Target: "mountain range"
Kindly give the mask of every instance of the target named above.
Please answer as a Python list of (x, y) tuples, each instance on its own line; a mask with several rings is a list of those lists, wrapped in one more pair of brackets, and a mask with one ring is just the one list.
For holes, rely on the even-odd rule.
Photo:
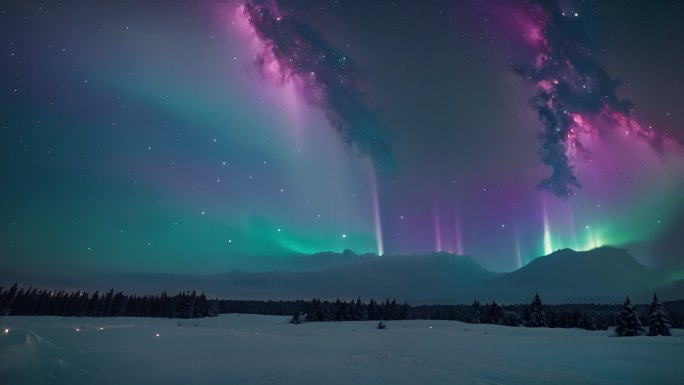
[[(106, 289), (110, 287), (128, 292), (155, 293), (163, 291), (199, 290), (212, 297), (236, 299), (308, 299), (316, 297), (323, 299), (391, 299), (412, 304), (439, 304), (471, 303), (476, 299), (482, 302), (517, 303), (527, 302), (538, 292), (547, 303), (621, 303), (628, 294), (637, 303), (647, 303), (655, 291), (663, 300), (676, 300), (684, 298), (684, 275), (680, 269), (667, 266), (654, 270), (646, 268), (625, 250), (611, 247), (602, 247), (582, 252), (564, 249), (536, 259), (517, 270), (509, 273), (496, 273), (486, 269), (469, 257), (440, 252), (424, 256), (377, 256), (372, 254), (358, 255), (348, 250), (341, 253), (321, 253), (308, 256), (310, 269), (306, 271), (245, 272), (237, 271), (208, 275), (129, 274), (69, 282), (70, 288)], [(59, 286), (65, 286), (63, 280)]]

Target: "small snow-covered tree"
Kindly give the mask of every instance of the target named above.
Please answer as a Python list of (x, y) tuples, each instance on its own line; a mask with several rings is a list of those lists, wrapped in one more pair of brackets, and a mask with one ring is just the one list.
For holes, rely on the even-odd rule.
[(619, 323), (615, 330), (616, 334), (619, 336), (637, 336), (643, 334), (645, 331), (639, 318), (639, 315), (635, 307), (631, 302), (629, 296), (627, 296), (619, 319)]
[(488, 306), (487, 311), (487, 320), (489, 323), (496, 324), (502, 323), (503, 315), (503, 310), (495, 301), (491, 301), (493, 302)]
[(549, 319), (548, 312), (545, 305), (541, 301), (539, 294), (535, 294), (534, 300), (528, 308), (526, 308), (523, 317), (524, 324), (528, 327), (549, 327)]
[(583, 314), (583, 315), (578, 326), (584, 329), (589, 330), (598, 330), (594, 316), (591, 314)]
[(480, 305), (479, 300), (475, 300), (477, 301), (474, 301), (472, 306), (473, 308), (471, 319), (471, 323), (475, 324), (479, 324), (481, 322), (480, 319), (480, 310), (479, 312)]
[(658, 299), (656, 294), (654, 293), (653, 299), (650, 307), (649, 316), (649, 336), (655, 336), (659, 335), (666, 336), (670, 336), (670, 324), (664, 312), (662, 303)]

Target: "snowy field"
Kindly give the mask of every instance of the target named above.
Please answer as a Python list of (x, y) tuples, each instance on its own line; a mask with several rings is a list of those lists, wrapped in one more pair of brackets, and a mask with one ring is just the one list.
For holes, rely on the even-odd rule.
[(611, 338), (606, 331), (591, 332), (582, 330), (513, 328), (490, 325), (473, 325), (450, 321), (387, 321), (388, 330), (376, 330), (376, 322), (312, 323), (297, 325), (287, 323), (288, 317), (223, 315), (215, 318), (183, 321), (165, 319), (117, 318), (1, 317), (0, 322), (0, 384), (127, 384), (317, 384), (526, 384), (684, 384), (684, 330), (673, 330), (674, 337)]

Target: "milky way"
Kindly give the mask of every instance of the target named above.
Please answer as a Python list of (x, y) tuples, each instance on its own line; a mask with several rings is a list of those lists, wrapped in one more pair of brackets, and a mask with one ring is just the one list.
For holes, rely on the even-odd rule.
[(631, 102), (618, 96), (617, 91), (623, 82), (610, 74), (595, 61), (585, 44), (586, 36), (583, 30), (580, 15), (573, 9), (564, 9), (554, 2), (541, 1), (527, 5), (521, 24), (525, 26), (527, 39), (536, 47), (538, 54), (533, 65), (515, 66), (515, 71), (537, 87), (537, 93), (531, 102), (545, 128), (539, 135), (542, 144), (540, 151), (543, 162), (552, 169), (552, 175), (539, 183), (537, 187), (550, 190), (559, 197), (565, 198), (575, 195), (575, 191), (582, 187), (573, 170), (573, 161), (588, 153), (586, 143), (600, 138), (609, 131), (632, 136), (648, 141), (658, 150), (662, 148), (663, 135), (649, 127), (644, 127), (630, 116), (633, 106)]
[(375, 113), (365, 102), (363, 88), (357, 68), (348, 56), (335, 48), (315, 31), (295, 17), (285, 14), (274, 3), (250, 2), (240, 7), (241, 12), (263, 44), (263, 50), (254, 61), (264, 74), (282, 83), (287, 82), (295, 83), (299, 91), (310, 104), (325, 109), (330, 124), (340, 132), (346, 142), (357, 147), (360, 152), (370, 157), (379, 170), (391, 172), (396, 167), (390, 144), (384, 137), (386, 135)]

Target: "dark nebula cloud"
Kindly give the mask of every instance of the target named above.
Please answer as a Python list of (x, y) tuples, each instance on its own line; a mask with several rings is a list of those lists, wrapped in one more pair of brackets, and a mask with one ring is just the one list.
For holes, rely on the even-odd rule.
[(658, 150), (662, 149), (663, 136), (649, 127), (643, 127), (629, 116), (633, 106), (631, 102), (618, 96), (617, 91), (622, 82), (610, 74), (596, 62), (586, 44), (586, 35), (582, 28), (582, 16), (572, 8), (566, 9), (553, 1), (535, 1), (526, 4), (524, 14), (527, 38), (535, 45), (538, 54), (533, 65), (515, 66), (514, 70), (527, 80), (537, 86), (537, 95), (530, 101), (544, 127), (538, 138), (542, 141), (540, 152), (543, 163), (551, 167), (552, 175), (538, 183), (539, 188), (549, 190), (559, 197), (566, 198), (574, 195), (581, 185), (573, 170), (573, 158), (587, 153), (585, 142), (600, 137), (609, 130), (618, 130), (622, 133), (648, 141)]
[(242, 5), (242, 11), (259, 39), (264, 44), (264, 49), (255, 61), (264, 74), (275, 78), (281, 82), (294, 82), (309, 104), (325, 109), (328, 121), (342, 136), (346, 142), (371, 158), (377, 169), (390, 173), (395, 170), (396, 165), (391, 146), (386, 138), (387, 134), (373, 109), (367, 103), (358, 68), (346, 55), (327, 41), (317, 32), (295, 17), (282, 12), (275, 2), (252, 1)]

